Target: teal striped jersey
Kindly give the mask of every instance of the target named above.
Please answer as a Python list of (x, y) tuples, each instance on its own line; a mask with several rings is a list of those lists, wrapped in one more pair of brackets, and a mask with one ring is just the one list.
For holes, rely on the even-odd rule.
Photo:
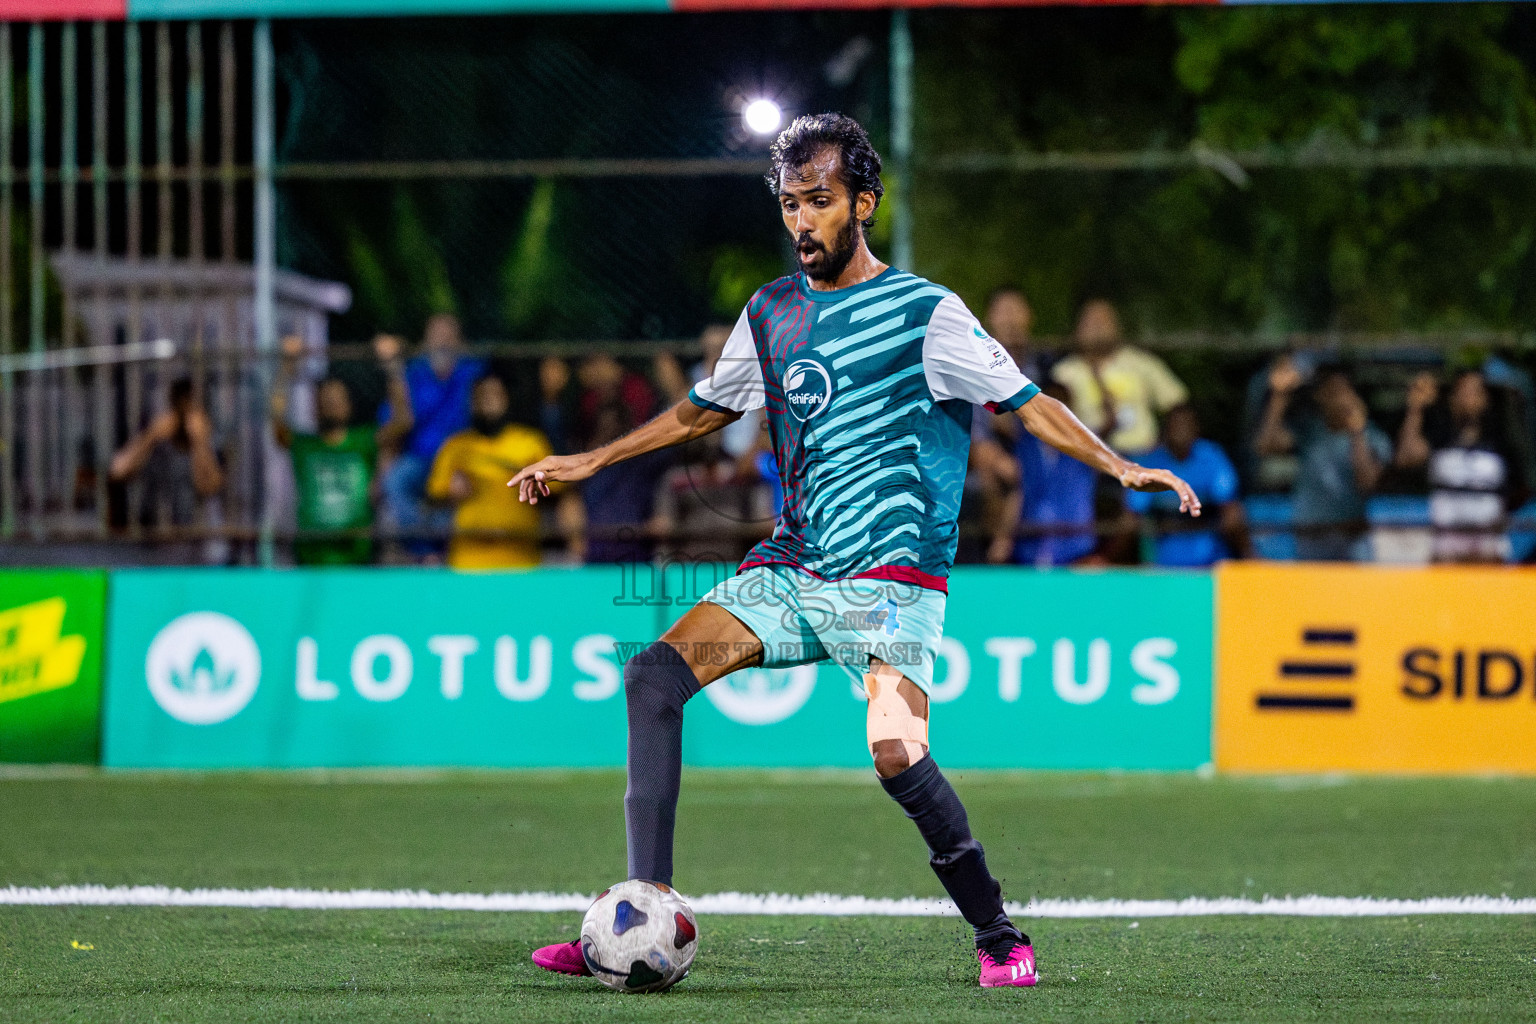
[(873, 578), (899, 580), (943, 591), (956, 549), (958, 514), (967, 466), (972, 408), (980, 404), (995, 412), (1017, 409), (1039, 392), (952, 291), (894, 267), (859, 285), (834, 291), (814, 291), (798, 273), (762, 287), (747, 304), (711, 376), (694, 387), (690, 399), (701, 407), (741, 413), (764, 407), (784, 491), (784, 507), (773, 535), (754, 548), (740, 568), (783, 563), (824, 579)]

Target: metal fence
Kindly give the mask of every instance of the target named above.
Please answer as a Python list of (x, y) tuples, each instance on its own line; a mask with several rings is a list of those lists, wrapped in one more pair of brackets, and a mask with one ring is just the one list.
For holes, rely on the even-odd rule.
[[(624, 33), (587, 31), (591, 21), (487, 18), (467, 33), (452, 21), (0, 23), (0, 541), (135, 543), (163, 534), (168, 516), (138, 482), (112, 483), (112, 454), (164, 410), (170, 384), (185, 377), (215, 423), (227, 477), (215, 515), (191, 533), (236, 541), (239, 558), (261, 558), (281, 534), (282, 461), (270, 444), (266, 409), (274, 339), (299, 332), (312, 350), (311, 379), (324, 368), (332, 323), (352, 342), (379, 328), (414, 332), (427, 309), (398, 308), (392, 322), (367, 322), (348, 312), (348, 287), (373, 295), (369, 314), (381, 317), (403, 274), (455, 284), (471, 335), (520, 338), (502, 352), (656, 351), (710, 312), (710, 278), (722, 268), (755, 285), (761, 266), (730, 263), (732, 246), (774, 259), (778, 226), (760, 185), (763, 141), (739, 138), (728, 111), (737, 94), (701, 85), (717, 68), (666, 85), (641, 59), (615, 71), (620, 50), (642, 52), (681, 22), (634, 17)], [(754, 22), (824, 75), (797, 108), (846, 108), (874, 126), (889, 159), (892, 190), (879, 242), (910, 266), (912, 176), (1099, 174), (1204, 167), (1233, 178), (1257, 169), (1534, 167), (1530, 150), (1211, 152), (936, 154), (914, 153), (913, 36), (905, 12), (842, 12), (799, 22), (785, 14)], [(1398, 336), (1190, 334), (1137, 339), (1162, 352), (1221, 352), (1256, 360), (1275, 347), (1446, 349), (1469, 344), (1530, 349), (1536, 336), (1508, 333)], [(729, 51), (745, 21), (690, 20), (687, 31), (699, 55)], [(451, 223), (464, 252), (436, 252)], [(532, 254), (545, 244), (553, 254), (537, 269)]]
[[(254, 273), (249, 261), (253, 186), (250, 160), (251, 28), (233, 23), (0, 25), (0, 234), (0, 311), (0, 528), (5, 536), (129, 531), (154, 522), (129, 509), (142, 503), (141, 487), (112, 496), (107, 469), (117, 445), (162, 410), (169, 377), (183, 375), (239, 444), (234, 451), (256, 452), (259, 381), (231, 357), (253, 346)], [(229, 504), (250, 514), (261, 490), (259, 458), (237, 457), (229, 468)], [(17, 105), (12, 83), (20, 84), (25, 103)]]

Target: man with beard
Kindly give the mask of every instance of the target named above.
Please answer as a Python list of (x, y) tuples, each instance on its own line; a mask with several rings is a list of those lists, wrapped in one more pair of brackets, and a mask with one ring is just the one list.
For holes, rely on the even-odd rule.
[(471, 427), (446, 438), (434, 459), (425, 489), (429, 500), (456, 505), (447, 564), (456, 569), (480, 570), (536, 566), (540, 560), (538, 511), (518, 501), (505, 485), (507, 477), (553, 453), (546, 435), (534, 428), (509, 421), (510, 399), (503, 379), (493, 374), (478, 379), (471, 392)]
[[(1034, 985), (1037, 976), (1031, 942), (1011, 921), (961, 803), (928, 751), (929, 688), (942, 631), (948, 573), (954, 556), (973, 404), (1018, 415), (1025, 430), (1130, 488), (1177, 491), (1182, 509), (1198, 515), (1197, 496), (1171, 472), (1140, 468), (1109, 449), (1058, 402), (1043, 395), (952, 292), (875, 259), (865, 237), (883, 192), (879, 158), (858, 123), (839, 114), (797, 118), (774, 142), (768, 180), (795, 248), (800, 272), (763, 286), (746, 305), (710, 378), (695, 386), (688, 398), (631, 433), (591, 452), (542, 460), (511, 479), (523, 498), (536, 502), (551, 482), (584, 480), (603, 467), (719, 429), (752, 409), (765, 408), (786, 498), (777, 530), (749, 553), (736, 576), (719, 585), (624, 669), (629, 731), (626, 819), (630, 877), (671, 884), (684, 702), (709, 683), (747, 666), (786, 667), (833, 658), (868, 695), (867, 738), (880, 783), (916, 825), (930, 851), (930, 865), (974, 932), (982, 987)], [(578, 942), (539, 948), (532, 959), (546, 969), (571, 974), (591, 973)]]
[(389, 422), (377, 427), (352, 425), (352, 398), (344, 381), (330, 376), (316, 384), (315, 403), (319, 431), (314, 434), (294, 433), (288, 420), (288, 397), (303, 348), (303, 340), (292, 335), (281, 342), (282, 360), (270, 400), (275, 442), (290, 451), (295, 483), (298, 538), (294, 544), (295, 560), (302, 565), (357, 565), (373, 560), (374, 487), (380, 452), (398, 443), (413, 426), (412, 408), (404, 376), (400, 339), (390, 335), (378, 335), (373, 342), (374, 353), (385, 374), (393, 414)]

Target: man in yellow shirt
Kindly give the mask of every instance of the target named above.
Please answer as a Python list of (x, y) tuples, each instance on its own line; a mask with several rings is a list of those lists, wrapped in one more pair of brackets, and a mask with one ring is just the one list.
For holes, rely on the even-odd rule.
[(535, 507), (518, 501), (517, 492), (505, 484), (518, 470), (552, 454), (551, 446), (541, 431), (508, 421), (510, 402), (506, 386), (499, 377), (489, 375), (477, 381), (471, 393), (471, 427), (449, 437), (436, 454), (425, 488), (430, 500), (455, 504), (454, 535), (448, 554), (448, 564), (455, 569), (493, 569), (536, 566), (540, 562), (539, 513)]
[(1113, 305), (1105, 299), (1093, 299), (1083, 305), (1074, 334), (1078, 352), (1056, 363), (1051, 375), (1069, 390), (1071, 411), (1122, 455), (1133, 457), (1149, 452), (1159, 441), (1159, 416), (1188, 400), (1188, 391), (1162, 360), (1148, 351), (1124, 344), (1118, 315)]

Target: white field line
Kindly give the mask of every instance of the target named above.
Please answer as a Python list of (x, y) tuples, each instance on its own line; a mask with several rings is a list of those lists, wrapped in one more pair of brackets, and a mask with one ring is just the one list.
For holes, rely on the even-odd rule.
[[(8, 886), (0, 889), (0, 905), (51, 905), (274, 908), (293, 909), (414, 909), (484, 911), (585, 911), (594, 897), (575, 893), (434, 893), (420, 890), (188, 889), (159, 886), (116, 886), (82, 885), (51, 887)], [(1395, 899), (1311, 896), (1271, 898), (1188, 898), (1181, 900), (1049, 899), (1007, 905), (1008, 913), (1027, 918), (1133, 918), (1241, 915), (1325, 917), (1370, 917), (1433, 914), (1536, 915), (1536, 899), (1482, 896)], [(708, 915), (773, 915), (926, 917), (958, 915), (948, 900), (875, 898), (826, 894), (792, 895), (729, 892), (689, 898), (695, 912)]]

